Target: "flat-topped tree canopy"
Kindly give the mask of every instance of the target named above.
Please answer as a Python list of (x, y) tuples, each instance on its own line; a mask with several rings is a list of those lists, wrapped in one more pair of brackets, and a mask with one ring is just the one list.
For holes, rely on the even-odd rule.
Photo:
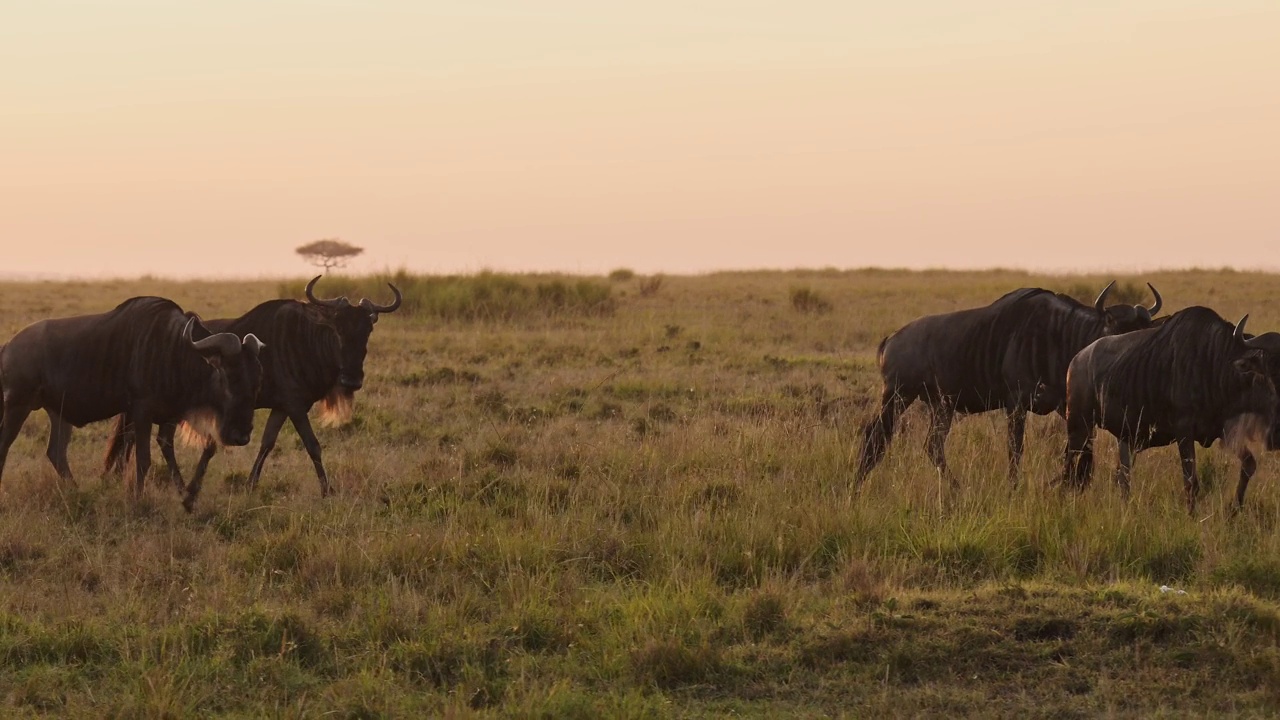
[(313, 265), (323, 268), (324, 272), (335, 267), (343, 267), (347, 261), (363, 252), (363, 248), (351, 244), (336, 238), (327, 238), (314, 241), (303, 245), (296, 248), (296, 252)]

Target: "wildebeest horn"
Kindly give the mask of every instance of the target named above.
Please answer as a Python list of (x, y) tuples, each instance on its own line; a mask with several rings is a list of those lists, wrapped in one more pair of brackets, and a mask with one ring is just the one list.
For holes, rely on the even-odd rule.
[(313, 292), (313, 288), (322, 276), (316, 276), (306, 285), (305, 292), (307, 298), (311, 303), (325, 306), (338, 308), (349, 306), (349, 302), (346, 297), (342, 297), (331, 299), (325, 299), (317, 298)]
[(1105, 300), (1116, 281), (1112, 280), (1103, 290), (1096, 299), (1094, 306), (1098, 312), (1103, 312)]
[(243, 345), (248, 348), (251, 353), (256, 356), (266, 345), (256, 337), (256, 335), (249, 333), (243, 338)]
[(1149, 310), (1150, 315), (1155, 316), (1162, 307), (1162, 298), (1160, 294), (1152, 284), (1148, 282), (1147, 284), (1155, 299), (1154, 303)]
[(388, 313), (393, 312), (401, 306), (402, 300), (402, 294), (392, 283), (387, 283), (395, 297), (394, 301), (389, 305), (378, 305), (364, 297), (360, 302), (360, 306), (372, 312), (379, 313)]
[(1244, 340), (1244, 328), (1249, 316), (1247, 313), (1240, 320), (1234, 329), (1233, 336), (1236, 340)]
[(241, 340), (233, 333), (222, 332), (211, 335), (201, 340), (192, 342), (194, 349), (202, 352), (211, 349), (216, 349), (221, 355), (226, 356), (235, 355), (241, 351)]

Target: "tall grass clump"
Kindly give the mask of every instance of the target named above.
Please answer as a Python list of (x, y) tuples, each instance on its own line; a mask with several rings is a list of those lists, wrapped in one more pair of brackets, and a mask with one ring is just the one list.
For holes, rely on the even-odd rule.
[(790, 290), (790, 301), (793, 308), (799, 312), (809, 314), (824, 314), (830, 312), (833, 308), (832, 303), (825, 297), (816, 291), (808, 287), (795, 287)]
[[(346, 296), (354, 303), (365, 296), (383, 304), (391, 301), (387, 283), (394, 284), (403, 294), (402, 313), (448, 320), (475, 321), (509, 321), (541, 317), (576, 316), (606, 316), (615, 312), (616, 304), (610, 285), (589, 278), (483, 272), (473, 275), (454, 275), (440, 276), (418, 275), (399, 270), (393, 273), (354, 278), (335, 277), (322, 280), (316, 291), (321, 297)], [(285, 297), (298, 297), (303, 282), (281, 284), (279, 293)]]
[(648, 277), (640, 281), (638, 288), (639, 294), (643, 297), (652, 297), (657, 295), (663, 284), (664, 278), (661, 274)]

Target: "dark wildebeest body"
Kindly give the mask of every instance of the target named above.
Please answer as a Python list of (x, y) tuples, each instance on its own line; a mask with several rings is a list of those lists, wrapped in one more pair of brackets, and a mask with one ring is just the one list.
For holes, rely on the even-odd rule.
[(1065, 401), (1066, 369), (1073, 355), (1101, 336), (1149, 327), (1162, 302), (1158, 292), (1149, 284), (1156, 301), (1150, 309), (1140, 305), (1103, 305), (1114, 282), (1104, 289), (1091, 308), (1072, 298), (1043, 289), (1027, 288), (1010, 292), (988, 306), (919, 318), (882, 340), (877, 356), (884, 382), (879, 414), (862, 429), (864, 441), (856, 479), (860, 483), (881, 460), (893, 435), (897, 418), (918, 398), (930, 406), (931, 420), (926, 452), (940, 472), (949, 476), (945, 456), (945, 442), (956, 412), (973, 413), (1002, 409), (1007, 413), (1010, 481), (1016, 483), (1023, 448), (1027, 413), (1061, 412)]
[(1134, 453), (1150, 447), (1178, 444), (1188, 508), (1193, 513), (1199, 490), (1194, 443), (1207, 447), (1220, 437), (1241, 462), (1235, 507), (1240, 508), (1257, 463), (1250, 445), (1267, 445), (1276, 415), (1276, 387), (1268, 375), (1267, 338), (1246, 339), (1242, 331), (1247, 315), (1234, 327), (1207, 307), (1190, 307), (1175, 314), (1161, 326), (1121, 336), (1102, 338), (1078, 353), (1069, 367), (1067, 415), (1068, 437), (1063, 477), (1083, 489), (1091, 479), (1093, 429), (1099, 425), (1121, 440), (1121, 454), (1116, 480), (1127, 497)]
[[(391, 285), (396, 300), (384, 307), (364, 298), (354, 306), (344, 298), (322, 299), (312, 294), (317, 276), (306, 287), (307, 302), (285, 299), (266, 301), (239, 318), (211, 320), (207, 325), (229, 332), (254, 334), (274, 348), (263, 360), (263, 380), (256, 407), (272, 410), (265, 425), (262, 444), (249, 476), (250, 487), (255, 486), (286, 418), (293, 423), (313, 463), (323, 497), (331, 490), (322, 461), (321, 448), (307, 415), (314, 404), (323, 400), (327, 419), (340, 421), (349, 416), (355, 390), (362, 388), (368, 339), (379, 314), (393, 312), (401, 306), (401, 293)], [(129, 431), (130, 417), (119, 418), (106, 458), (107, 471), (120, 469), (132, 450), (133, 439)], [(184, 506), (190, 510), (200, 491), (206, 469), (218, 446), (214, 438), (206, 437), (204, 450), (187, 490)], [(173, 446), (176, 424), (162, 425), (156, 438), (176, 485), (183, 485)]]
[[(65, 455), (72, 429), (128, 411), (137, 421), (137, 429), (149, 439), (152, 423), (176, 423), (192, 412), (209, 412), (219, 419), (223, 442), (235, 445), (247, 444), (252, 432), (253, 403), (263, 371), (258, 356), (263, 345), (253, 335), (213, 334), (192, 314), (186, 313), (172, 301), (154, 297), (131, 298), (107, 313), (39, 321), (19, 331), (0, 353), (0, 382), (3, 386), (3, 419), (0, 425), (0, 474), (10, 447), (29, 414), (37, 408), (46, 410), (51, 426), (47, 455), (62, 478), (73, 478)], [(149, 453), (139, 453), (137, 468), (138, 493), (150, 462)]]

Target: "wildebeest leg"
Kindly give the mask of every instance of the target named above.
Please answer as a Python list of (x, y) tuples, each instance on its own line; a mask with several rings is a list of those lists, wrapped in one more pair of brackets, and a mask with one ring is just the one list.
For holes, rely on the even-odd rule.
[(1243, 509), (1243, 502), (1249, 482), (1256, 470), (1257, 466), (1257, 462), (1253, 453), (1245, 447), (1240, 456), (1241, 465), (1236, 495), (1236, 502), (1234, 510), (1238, 512)]
[(71, 424), (64, 420), (59, 413), (52, 411), (46, 411), (50, 422), (50, 431), (46, 454), (60, 477), (64, 480), (74, 483), (74, 479), (67, 458), (67, 449), (73, 428)]
[(179, 493), (185, 492), (185, 484), (175, 455), (174, 440), (177, 427), (176, 423), (164, 423), (157, 428), (156, 440), (170, 473), (170, 478)]
[(1181, 461), (1188, 511), (1194, 515), (1196, 502), (1199, 492), (1199, 482), (1196, 464), (1195, 441), (1190, 439), (1178, 440), (1178, 450)]
[(200, 458), (193, 473), (193, 477), (192, 482), (202, 481), (207, 469), (209, 463), (217, 451), (218, 447), (216, 439), (210, 438), (207, 439)]
[(150, 446), (152, 430), (152, 423), (149, 415), (144, 412), (134, 412), (135, 439), (135, 457), (136, 473), (135, 496), (140, 498), (144, 492), (145, 479), (151, 463), (151, 453)]
[(300, 436), (309, 455), (313, 462), (317, 475), (322, 497), (327, 497), (330, 493), (330, 485), (321, 459), (321, 448), (309, 421), (306, 411), (290, 412), (290, 418)]
[[(196, 500), (201, 490), (208, 463), (217, 451), (217, 441), (212, 438), (207, 439), (200, 459), (193, 473), (192, 481), (187, 485), (183, 506), (187, 512), (192, 512)], [(267, 427), (271, 426), (270, 420)]]
[(948, 399), (944, 398), (931, 405), (932, 412), (930, 428), (926, 446), (927, 453), (930, 459), (941, 474), (949, 479), (952, 485), (956, 485), (956, 480), (947, 466), (945, 452), (945, 445), (954, 417), (955, 412), (953, 405)]
[(1119, 444), (1119, 460), (1114, 477), (1114, 481), (1119, 487), (1125, 502), (1129, 501), (1131, 494), (1130, 478), (1134, 459), (1134, 454), (1130, 445), (1127, 441), (1121, 440)]
[(860, 485), (882, 459), (893, 436), (897, 417), (902, 413), (908, 403), (901, 395), (894, 390), (886, 388), (882, 396), (880, 413), (862, 428), (863, 443), (858, 467), (855, 477), (855, 482)]
[[(259, 452), (253, 464), (249, 478), (249, 489), (255, 489), (268, 456), (274, 448), (278, 435), (286, 419), (290, 417), (285, 411), (273, 408), (264, 427), (262, 441)], [(307, 439), (295, 420), (295, 425), (303, 439), (305, 446)]]
[(1024, 448), (1025, 432), (1027, 417), (1027, 409), (1020, 405), (1015, 405), (1007, 413), (1009, 464), (1008, 474), (1012, 490), (1016, 488), (1019, 482), (1020, 464)]
[(8, 452), (31, 411), (27, 405), (15, 401), (14, 397), (4, 397), (3, 402), (3, 417), (0, 421), (0, 478), (2, 476)]
[(1072, 418), (1068, 415), (1068, 443), (1065, 451), (1063, 481), (1071, 483), (1077, 490), (1082, 490), (1090, 483), (1092, 474), (1094, 427), (1088, 422), (1072, 422)]

